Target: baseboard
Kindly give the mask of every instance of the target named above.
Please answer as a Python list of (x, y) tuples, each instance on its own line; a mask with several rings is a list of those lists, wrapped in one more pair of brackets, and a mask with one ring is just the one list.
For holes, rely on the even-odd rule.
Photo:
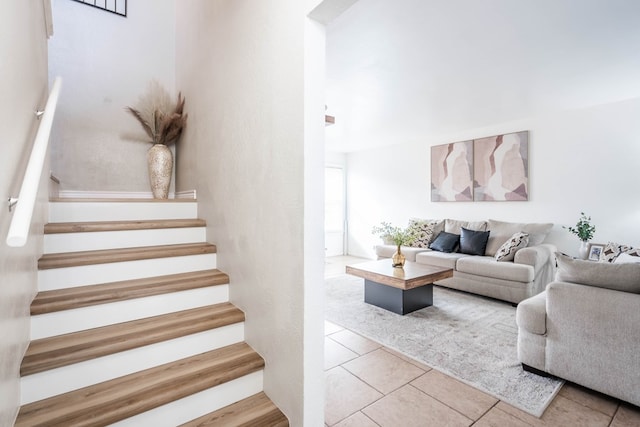
[[(150, 192), (127, 192), (105, 191), (86, 191), (60, 190), (58, 196), (60, 198), (89, 199), (153, 199), (153, 194)], [(168, 194), (169, 199), (196, 199), (196, 190), (190, 190), (174, 193), (172, 192)]]

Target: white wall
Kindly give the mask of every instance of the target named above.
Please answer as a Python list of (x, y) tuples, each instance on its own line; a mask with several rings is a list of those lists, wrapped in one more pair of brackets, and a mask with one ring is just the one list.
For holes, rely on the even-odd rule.
[[(322, 325), (322, 302), (313, 296), (321, 294), (322, 272), (322, 214), (307, 213), (306, 187), (322, 189), (323, 144), (319, 143), (320, 153), (305, 142), (305, 30), (318, 42), (317, 28), (306, 27), (305, 4), (297, 0), (280, 0), (268, 2), (252, 2), (245, 0), (195, 0), (181, 3), (177, 11), (177, 86), (186, 96), (189, 122), (181, 143), (178, 161), (177, 190), (197, 188), (200, 216), (207, 220), (208, 239), (217, 244), (219, 268), (230, 275), (231, 301), (246, 312), (246, 341), (266, 359), (264, 390), (289, 418), (292, 426), (321, 425), (323, 416)], [(317, 167), (305, 168), (305, 155), (316, 155)], [(323, 101), (317, 103), (319, 129), (323, 126)], [(306, 233), (316, 226), (317, 232)], [(321, 208), (322, 197), (316, 202)]]
[(327, 151), (325, 154), (325, 162), (327, 166), (338, 166), (345, 167), (347, 162), (347, 155), (344, 153), (332, 151)]
[(58, 119), (54, 127), (54, 138), (52, 142), (52, 170), (61, 181), (61, 190), (104, 191), (149, 191), (146, 158), (146, 152), (151, 145), (137, 121), (124, 108), (134, 105), (151, 80), (156, 78), (172, 95), (175, 89), (175, 0), (143, 0), (129, 1), (126, 18), (71, 1), (58, 0), (53, 2), (53, 15), (56, 36), (51, 40), (49, 52), (50, 76), (61, 75), (65, 81), (65, 89), (60, 99)]
[[(577, 255), (579, 240), (561, 227), (575, 225), (582, 210), (591, 217), (597, 229), (593, 242), (602, 243), (613, 241), (640, 246), (640, 195), (637, 172), (640, 161), (640, 98), (579, 109), (440, 136), (389, 147), (348, 154), (349, 236), (349, 252), (354, 255), (374, 257), (372, 247), (380, 241), (371, 235), (371, 227), (384, 220), (405, 226), (410, 217), (430, 218), (493, 219), (520, 222), (552, 222), (556, 225), (547, 239), (565, 253)], [(430, 202), (430, 146), (521, 130), (529, 130), (529, 180), (530, 196), (528, 202)]]
[(325, 299), (324, 290), (324, 161), (324, 115), (325, 95), (324, 91), (325, 69), (326, 35), (324, 25), (307, 18), (305, 22), (305, 45), (304, 70), (305, 74), (304, 103), (305, 114), (304, 167), (304, 312), (304, 345), (303, 362), (304, 370), (303, 407), (304, 411), (303, 426), (322, 426), (324, 418), (324, 303)]
[[(4, 202), (11, 196), (17, 196), (36, 132), (38, 123), (34, 116), (34, 108), (44, 106), (48, 95), (47, 78), (47, 44), (44, 23), (43, 2), (39, 0), (3, 2), (0, 17), (0, 91), (2, 95), (0, 102), (0, 129), (2, 153), (0, 157), (0, 197)], [(24, 248), (9, 248), (5, 242), (12, 214), (7, 213), (6, 202), (1, 204), (0, 226), (0, 427), (13, 425), (19, 406), (19, 366), (29, 341), (29, 305), (36, 292), (37, 269), (36, 262), (42, 249), (42, 229), (46, 216), (48, 165), (47, 159), (34, 214), (30, 238)]]

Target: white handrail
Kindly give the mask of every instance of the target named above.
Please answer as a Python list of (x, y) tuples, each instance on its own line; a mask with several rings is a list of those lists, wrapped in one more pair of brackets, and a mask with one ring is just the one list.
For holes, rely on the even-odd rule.
[[(48, 98), (34, 142), (32, 150), (22, 183), (17, 201), (18, 201), (10, 226), (6, 241), (7, 245), (13, 247), (21, 247), (25, 245), (28, 237), (31, 222), (41, 176), (48, 147), (50, 133), (62, 82), (61, 77), (56, 77)], [(12, 200), (10, 200), (10, 207), (12, 204)]]

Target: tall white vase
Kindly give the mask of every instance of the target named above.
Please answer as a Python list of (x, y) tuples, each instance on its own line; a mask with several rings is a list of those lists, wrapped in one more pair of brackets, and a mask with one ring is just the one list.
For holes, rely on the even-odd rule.
[(586, 260), (588, 255), (588, 242), (584, 241), (581, 241), (581, 244), (579, 250), (579, 255), (580, 259)]
[(154, 144), (148, 151), (147, 156), (149, 179), (152, 192), (155, 199), (167, 199), (171, 182), (173, 163), (173, 156), (171, 150), (165, 144)]

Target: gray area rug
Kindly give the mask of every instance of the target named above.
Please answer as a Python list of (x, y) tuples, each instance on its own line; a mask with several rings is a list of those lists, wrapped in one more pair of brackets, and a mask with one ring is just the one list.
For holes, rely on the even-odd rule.
[(364, 280), (353, 276), (341, 275), (326, 279), (326, 320), (351, 330), (419, 361), (535, 416), (540, 416), (557, 393), (563, 382), (559, 380), (542, 377), (523, 371), (517, 359), (517, 327), (515, 321), (515, 309), (510, 304), (445, 288), (434, 286), (434, 305), (404, 316), (364, 303)]

